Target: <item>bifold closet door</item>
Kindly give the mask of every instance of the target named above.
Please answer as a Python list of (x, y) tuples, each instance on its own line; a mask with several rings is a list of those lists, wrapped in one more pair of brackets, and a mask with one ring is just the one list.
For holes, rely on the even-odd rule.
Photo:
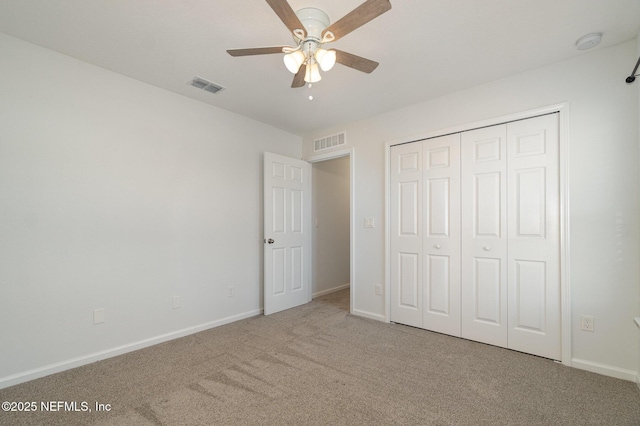
[(461, 314), (460, 309), (460, 135), (456, 134), (403, 145), (391, 147), (391, 188), (391, 320), (395, 322), (410, 325), (460, 337)]
[(507, 293), (507, 212), (506, 193), (507, 189), (506, 176), (506, 125), (499, 125), (461, 133), (461, 137), (462, 255), (462, 337), (498, 346), (507, 347), (508, 326)]
[(460, 133), (423, 141), (423, 201), (424, 223), (423, 254), (423, 328), (434, 331), (456, 336), (461, 336), (460, 280)]
[(390, 172), (390, 202), (391, 206), (390, 241), (391, 248), (390, 271), (391, 282), (390, 291), (390, 317), (393, 322), (419, 327), (423, 324), (422, 254), (423, 235), (422, 226), (422, 143), (411, 143), (391, 147)]
[(561, 359), (561, 323), (559, 209), (559, 151), (558, 114), (550, 114), (533, 118), (392, 147), (390, 170), (391, 235), (390, 282), (391, 321), (431, 330), (554, 359)]
[(561, 360), (561, 307), (559, 257), (559, 154), (558, 114), (552, 114), (510, 123), (507, 128), (508, 202), (508, 280), (509, 314), (508, 348), (557, 360)]
[(553, 359), (561, 359), (561, 305), (559, 267), (559, 142), (557, 113), (495, 126), (462, 133), (461, 143), (462, 176), (462, 337)]

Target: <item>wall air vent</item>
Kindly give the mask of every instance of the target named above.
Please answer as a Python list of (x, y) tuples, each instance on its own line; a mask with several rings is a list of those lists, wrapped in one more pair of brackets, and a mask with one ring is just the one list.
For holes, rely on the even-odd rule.
[(200, 77), (196, 76), (190, 81), (190, 85), (199, 89), (201, 89), (214, 94), (225, 89), (223, 87)]
[(346, 132), (343, 132), (317, 139), (314, 140), (314, 152), (322, 151), (341, 146), (346, 144)]

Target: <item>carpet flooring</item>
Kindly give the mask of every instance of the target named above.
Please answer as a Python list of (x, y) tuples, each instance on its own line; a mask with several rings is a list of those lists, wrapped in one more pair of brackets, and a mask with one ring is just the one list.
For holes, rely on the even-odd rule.
[[(633, 383), (575, 369), (541, 358), (396, 324), (386, 324), (350, 315), (348, 311), (348, 289), (318, 298), (308, 304), (267, 317), (259, 316), (1, 390), (0, 401), (46, 401), (76, 402), (77, 409), (90, 408), (91, 412), (71, 411), (0, 412), (0, 425), (453, 425), (640, 425), (640, 391)], [(102, 404), (107, 411), (96, 411), (96, 402)]]

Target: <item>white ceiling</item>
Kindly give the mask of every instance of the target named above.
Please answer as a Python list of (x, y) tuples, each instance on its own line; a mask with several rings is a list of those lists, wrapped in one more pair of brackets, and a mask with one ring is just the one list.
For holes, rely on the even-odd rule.
[[(604, 32), (603, 42), (595, 50), (633, 39), (640, 29), (640, 0), (391, 0), (392, 10), (332, 44), (336, 48), (380, 62), (380, 66), (371, 74), (365, 74), (338, 64), (311, 88), (290, 89), (293, 74), (286, 71), (280, 54), (233, 58), (225, 49), (293, 44), (290, 33), (264, 0), (0, 0), (0, 31), (142, 81), (243, 115), (299, 135), (316, 129), (353, 121), (586, 53), (575, 49), (576, 39), (590, 32)], [(316, 7), (325, 11), (333, 23), (365, 0), (290, 0), (291, 8)], [(215, 95), (194, 88), (187, 83), (197, 74), (227, 88)], [(638, 58), (629, 57), (629, 73)], [(309, 89), (315, 98), (308, 101)]]

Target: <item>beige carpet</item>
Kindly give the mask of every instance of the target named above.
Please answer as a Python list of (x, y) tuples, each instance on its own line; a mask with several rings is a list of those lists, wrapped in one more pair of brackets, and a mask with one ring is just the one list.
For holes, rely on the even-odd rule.
[[(539, 425), (640, 425), (640, 393), (635, 384), (563, 366), (549, 360), (399, 325), (387, 324), (348, 315), (348, 289), (315, 300), (310, 304), (267, 317), (260, 316), (6, 389), (0, 391), (0, 401), (64, 401), (86, 402), (93, 412), (0, 412), (0, 425), (80, 425), (88, 424), (111, 425)], [(95, 412), (95, 402), (112, 405), (110, 412)]]

